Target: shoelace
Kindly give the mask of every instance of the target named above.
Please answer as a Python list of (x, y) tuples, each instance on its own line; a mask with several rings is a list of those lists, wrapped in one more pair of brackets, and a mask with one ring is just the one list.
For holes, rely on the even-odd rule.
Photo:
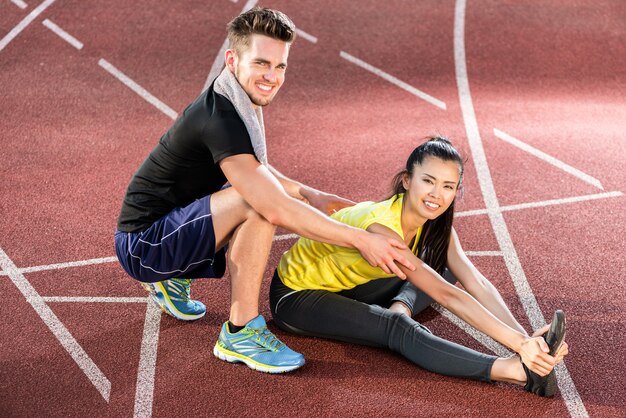
[(273, 333), (272, 334), (266, 326), (262, 328), (251, 328), (259, 337), (261, 343), (267, 346), (272, 349), (279, 349), (286, 344), (281, 342)]
[(190, 299), (190, 289), (191, 279), (178, 279), (170, 279), (170, 286), (168, 286), (171, 291), (180, 297), (181, 302), (188, 302)]

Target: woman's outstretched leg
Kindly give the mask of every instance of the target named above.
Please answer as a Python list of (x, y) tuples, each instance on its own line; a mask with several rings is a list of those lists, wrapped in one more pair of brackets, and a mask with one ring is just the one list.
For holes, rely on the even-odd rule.
[(406, 315), (393, 312), (380, 306), (367, 304), (335, 293), (317, 290), (294, 291), (283, 285), (279, 278), (275, 274), (270, 289), (270, 306), (275, 323), (281, 328), (298, 334), (338, 340), (365, 345), (390, 348), (426, 370), (445, 375), (491, 382), (491, 368), (497, 357), (484, 354), (443, 339), (432, 334), (420, 324)]

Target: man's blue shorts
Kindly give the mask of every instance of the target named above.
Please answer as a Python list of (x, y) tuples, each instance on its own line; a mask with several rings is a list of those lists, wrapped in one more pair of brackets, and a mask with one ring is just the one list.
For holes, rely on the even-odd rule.
[(223, 277), (225, 270), (225, 247), (215, 252), (216, 241), (210, 207), (210, 196), (206, 196), (182, 208), (177, 208), (157, 221), (147, 229), (141, 232), (128, 233), (117, 230), (115, 234), (116, 254), (123, 268), (132, 277), (142, 282), (154, 282), (174, 278), (202, 278)]

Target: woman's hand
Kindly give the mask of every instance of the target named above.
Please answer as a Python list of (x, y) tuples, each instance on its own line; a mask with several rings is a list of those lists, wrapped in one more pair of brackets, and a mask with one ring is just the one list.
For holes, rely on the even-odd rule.
[[(569, 352), (568, 345), (564, 340), (559, 349), (554, 357), (556, 361), (556, 364), (559, 364), (563, 359)], [(536, 331), (531, 335), (534, 337), (541, 337), (545, 335), (549, 330), (550, 324), (549, 324)]]
[(556, 359), (548, 354), (549, 352), (549, 348), (542, 336), (534, 336), (532, 337), (527, 337), (521, 345), (518, 353), (520, 356), (523, 363), (533, 372), (541, 376), (545, 376), (551, 372), (556, 363)]

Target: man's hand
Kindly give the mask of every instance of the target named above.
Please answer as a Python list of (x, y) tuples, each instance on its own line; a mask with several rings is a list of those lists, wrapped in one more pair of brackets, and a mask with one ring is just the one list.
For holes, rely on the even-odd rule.
[(406, 280), (406, 276), (396, 264), (396, 262), (403, 265), (411, 271), (415, 270), (415, 266), (410, 263), (407, 258), (402, 255), (398, 249), (403, 250), (407, 249), (406, 244), (399, 239), (392, 238), (382, 234), (367, 232), (364, 231), (363, 239), (355, 246), (367, 262), (372, 266), (381, 268), (385, 273), (396, 275), (402, 280)]
[(307, 193), (304, 193), (305, 200), (312, 206), (326, 214), (330, 215), (341, 209), (355, 205), (356, 203), (333, 194), (329, 194), (316, 190), (312, 190)]

